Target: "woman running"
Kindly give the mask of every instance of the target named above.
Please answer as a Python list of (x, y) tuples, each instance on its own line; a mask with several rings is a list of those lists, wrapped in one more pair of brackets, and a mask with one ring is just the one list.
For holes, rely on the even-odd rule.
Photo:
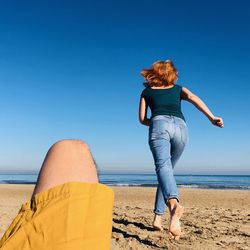
[[(148, 142), (153, 156), (158, 183), (156, 194), (154, 212), (155, 214), (153, 223), (153, 227), (157, 230), (163, 230), (161, 223), (161, 217), (164, 213), (164, 210), (167, 204), (170, 213), (169, 228), (168, 226), (169, 233), (174, 240), (179, 240), (181, 233), (180, 219), (185, 208), (180, 204), (179, 195), (173, 172), (174, 167), (183, 152), (185, 147), (189, 140), (188, 129), (185, 119), (181, 110), (181, 100), (185, 100), (192, 103), (197, 108), (206, 115), (213, 125), (220, 127), (224, 127), (222, 118), (214, 116), (202, 100), (185, 87), (177, 84), (178, 74), (177, 70), (170, 59), (165, 61), (156, 61), (150, 68), (141, 70), (141, 73), (145, 80), (145, 88), (141, 94), (139, 112), (139, 120), (144, 125), (149, 126), (149, 135)], [(147, 119), (147, 109), (149, 105), (151, 112), (151, 118)]]

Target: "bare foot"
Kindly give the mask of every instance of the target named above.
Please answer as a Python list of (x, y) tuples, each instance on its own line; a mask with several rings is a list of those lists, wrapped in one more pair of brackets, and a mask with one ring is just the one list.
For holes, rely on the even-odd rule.
[(155, 215), (153, 224), (153, 228), (158, 231), (163, 231), (163, 228), (161, 224), (161, 216), (156, 214)]
[(176, 204), (172, 209), (170, 213), (170, 218), (169, 231), (172, 236), (173, 239), (178, 240), (179, 240), (181, 234), (181, 230), (180, 219), (184, 211), (184, 207), (178, 204)]

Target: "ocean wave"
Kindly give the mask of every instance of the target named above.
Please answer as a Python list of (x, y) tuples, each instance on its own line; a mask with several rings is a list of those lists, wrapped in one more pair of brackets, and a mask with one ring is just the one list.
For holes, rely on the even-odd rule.
[(0, 183), (5, 184), (35, 184), (37, 183), (33, 181), (19, 180), (1, 180)]
[[(202, 185), (193, 184), (195, 185), (189, 184), (178, 184), (180, 185), (176, 185), (180, 188), (193, 188), (210, 189), (219, 189), (244, 190), (250, 190), (250, 186), (226, 185), (208, 185), (200, 184)], [(107, 185), (112, 186), (116, 186), (139, 187), (157, 187), (157, 184), (135, 184), (123, 183), (111, 184), (105, 183)]]
[[(210, 176), (206, 175), (202, 176), (190, 176), (177, 176), (176, 178), (177, 186), (180, 188), (192, 188), (215, 189), (221, 189), (246, 190), (250, 190), (250, 176), (234, 176), (234, 178), (231, 176)], [(100, 176), (99, 182), (106, 185), (110, 186), (131, 187), (152, 187), (156, 188), (159, 184), (155, 175), (139, 176), (136, 174), (126, 175), (118, 174), (116, 175), (106, 175)], [(36, 184), (38, 176), (33, 174), (26, 175), (20, 174), (0, 174), (0, 184)]]

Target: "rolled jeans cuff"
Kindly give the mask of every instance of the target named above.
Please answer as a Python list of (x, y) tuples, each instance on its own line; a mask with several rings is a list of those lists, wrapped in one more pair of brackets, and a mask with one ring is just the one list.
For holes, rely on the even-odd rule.
[(174, 198), (176, 199), (179, 204), (180, 201), (178, 196), (171, 196), (167, 198), (166, 203), (167, 205), (168, 200)]
[(159, 212), (157, 212), (154, 208), (153, 212), (158, 215), (163, 215), (165, 213)]

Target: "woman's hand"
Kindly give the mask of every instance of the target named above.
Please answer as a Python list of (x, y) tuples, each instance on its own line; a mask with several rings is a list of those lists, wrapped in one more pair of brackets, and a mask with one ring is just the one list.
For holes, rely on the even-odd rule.
[(224, 126), (222, 118), (218, 117), (212, 117), (211, 119), (210, 117), (210, 121), (211, 121), (213, 125), (223, 128)]

